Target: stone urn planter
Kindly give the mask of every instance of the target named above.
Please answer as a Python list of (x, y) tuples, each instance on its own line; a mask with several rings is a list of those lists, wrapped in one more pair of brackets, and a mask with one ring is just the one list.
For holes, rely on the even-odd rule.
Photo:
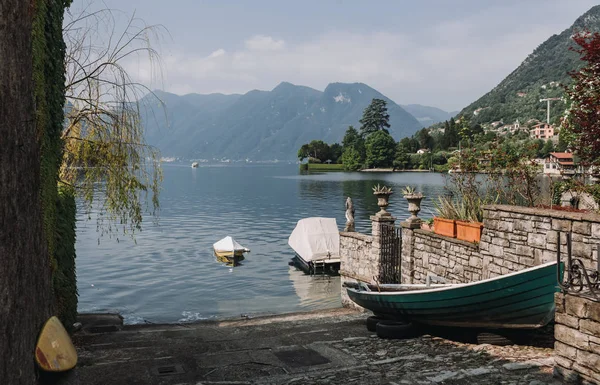
[(411, 194), (407, 194), (403, 196), (408, 202), (408, 211), (412, 214), (406, 221), (410, 223), (420, 223), (421, 219), (417, 215), (421, 209), (421, 202), (424, 197), (421, 193), (415, 193)]
[(483, 227), (483, 223), (479, 222), (472, 222), (456, 221), (456, 235), (457, 239), (462, 240), (469, 242), (480, 242)]
[(391, 188), (385, 186), (381, 187), (378, 185), (373, 187), (373, 194), (377, 197), (378, 201), (377, 203), (381, 210), (375, 215), (382, 217), (383, 216), (387, 217), (391, 217), (391, 213), (385, 210), (389, 203), (389, 196), (394, 193)]
[(434, 231), (436, 234), (454, 238), (456, 237), (456, 221), (451, 219), (447, 219), (439, 217), (434, 217)]

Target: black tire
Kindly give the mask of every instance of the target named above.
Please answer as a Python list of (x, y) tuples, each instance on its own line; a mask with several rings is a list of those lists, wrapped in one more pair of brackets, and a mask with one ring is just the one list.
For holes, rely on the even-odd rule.
[(380, 322), (384, 320), (383, 318), (375, 316), (371, 316), (367, 318), (366, 322), (367, 330), (371, 332), (376, 332), (376, 325)]
[(416, 336), (416, 328), (412, 323), (408, 323), (396, 321), (382, 320), (376, 324), (376, 333), (379, 338), (390, 339), (405, 339), (412, 338)]

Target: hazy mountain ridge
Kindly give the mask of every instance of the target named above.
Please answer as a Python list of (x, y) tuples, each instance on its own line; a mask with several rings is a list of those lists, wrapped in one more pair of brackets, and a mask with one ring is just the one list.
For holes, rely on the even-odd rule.
[(416, 118), (423, 126), (427, 127), (433, 124), (441, 122), (448, 120), (456, 115), (459, 111), (449, 112), (445, 111), (441, 109), (434, 107), (426, 106), (418, 104), (410, 104), (408, 105), (401, 105), (401, 107)]
[(349, 125), (353, 125), (358, 128), (363, 111), (374, 97), (387, 100), (391, 126), (390, 132), (396, 140), (411, 135), (424, 126), (417, 119), (387, 97), (363, 83), (331, 83), (322, 92), (311, 88), (283, 82), (271, 91), (251, 91), (242, 95), (212, 94), (208, 95), (190, 94), (181, 96), (157, 90), (155, 95), (164, 102), (165, 108), (150, 94), (142, 100), (142, 116), (146, 130), (146, 139), (148, 143), (159, 148), (164, 156), (209, 159), (218, 158), (264, 160), (295, 160), (298, 148), (304, 143), (317, 139), (331, 143), (340, 141)]
[[(539, 99), (561, 97), (565, 94), (561, 84), (569, 84), (571, 79), (567, 73), (578, 68), (582, 65), (577, 53), (573, 52), (568, 48), (574, 46), (571, 36), (577, 32), (588, 31), (595, 32), (600, 31), (600, 6), (594, 6), (575, 21), (573, 25), (558, 35), (553, 35), (541, 44), (510, 74), (489, 92), (462, 110), (459, 114), (468, 116), (475, 122), (484, 124), (502, 120), (506, 124), (511, 123), (518, 119), (523, 123), (527, 120), (533, 118), (540, 120), (546, 120), (546, 103), (541, 103)], [(565, 104), (561, 101), (554, 101), (551, 108), (551, 121), (555, 122), (565, 109)]]

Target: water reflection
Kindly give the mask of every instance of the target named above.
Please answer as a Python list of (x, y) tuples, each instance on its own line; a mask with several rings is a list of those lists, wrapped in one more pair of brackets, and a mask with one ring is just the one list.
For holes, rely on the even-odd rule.
[[(232, 165), (217, 167), (167, 164), (164, 168), (160, 226), (153, 226), (151, 217), (144, 217), (144, 231), (138, 234), (136, 242), (126, 238), (118, 243), (102, 237), (99, 246), (95, 223), (80, 215), (77, 232), (77, 269), (81, 311), (121, 311), (129, 323), (148, 321), (155, 322), (173, 322), (245, 314), (283, 312), (331, 307), (340, 304), (336, 277), (325, 283), (289, 270), (288, 261), (295, 255), (286, 242), (298, 220), (310, 216), (336, 217), (339, 228), (344, 228), (345, 197), (351, 196), (355, 205), (357, 231), (370, 232), (369, 216), (379, 211), (371, 189), (377, 183), (391, 186), (396, 192), (390, 200), (389, 211), (401, 220), (407, 217), (406, 204), (400, 193), (402, 186), (414, 185), (428, 197), (424, 202), (423, 218), (432, 207), (430, 198), (443, 192), (443, 179), (439, 174), (419, 173), (334, 173), (300, 174), (296, 165), (276, 166)], [(215, 259), (212, 244), (229, 234), (252, 251), (238, 267), (228, 267)]]

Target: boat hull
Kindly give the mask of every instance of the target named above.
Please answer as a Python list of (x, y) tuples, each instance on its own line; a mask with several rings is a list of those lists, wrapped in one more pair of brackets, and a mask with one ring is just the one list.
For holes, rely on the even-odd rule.
[(324, 263), (315, 263), (311, 261), (308, 262), (299, 256), (297, 255), (290, 260), (290, 265), (295, 267), (301, 270), (306, 274), (320, 274), (335, 275), (339, 275), (340, 266), (340, 262)]
[(238, 257), (243, 257), (245, 252), (244, 250), (236, 250), (235, 252), (231, 251), (214, 250), (215, 255), (219, 257), (229, 258)]
[(349, 297), (359, 305), (382, 317), (424, 324), (456, 327), (533, 329), (545, 326), (554, 318), (554, 295), (558, 290), (556, 266), (555, 262), (492, 279), (461, 285), (453, 285), (431, 289), (394, 291), (390, 292), (365, 291), (351, 288), (347, 289)]

